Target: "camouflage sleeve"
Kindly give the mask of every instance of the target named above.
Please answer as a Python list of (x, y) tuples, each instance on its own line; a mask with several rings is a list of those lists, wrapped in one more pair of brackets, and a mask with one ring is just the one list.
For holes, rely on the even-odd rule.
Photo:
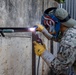
[[(57, 57), (56, 57), (51, 61), (50, 62), (50, 66), (53, 70), (54, 71), (58, 74), (64, 73), (62, 74), (67, 74), (67, 72), (68, 68), (72, 66), (75, 60), (76, 52), (76, 29), (69, 29), (66, 33), (62, 39), (60, 43), (59, 51), (58, 52)], [(45, 58), (44, 56), (43, 59)], [(51, 57), (50, 56), (50, 58), (51, 58)], [(46, 62), (46, 59), (45, 60)]]
[(76, 29), (75, 28), (71, 28), (67, 30), (62, 39), (60, 43), (60, 45), (57, 57), (51, 62), (52, 68), (53, 68), (55, 72), (60, 73), (66, 73), (68, 68), (73, 65), (74, 62), (76, 57)]

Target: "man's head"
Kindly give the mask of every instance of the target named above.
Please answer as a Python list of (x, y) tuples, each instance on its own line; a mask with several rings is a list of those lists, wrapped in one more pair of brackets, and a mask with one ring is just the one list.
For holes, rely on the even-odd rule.
[(72, 19), (69, 14), (65, 9), (61, 8), (57, 8), (54, 14), (60, 21), (61, 23), (62, 24), (68, 27), (71, 27), (76, 26), (76, 20)]
[[(54, 37), (54, 38), (58, 39), (56, 38), (60, 38), (57, 36), (59, 36), (59, 32), (62, 31), (63, 32), (67, 29), (65, 28), (71, 27), (75, 26), (73, 25), (76, 24), (76, 21), (71, 18), (67, 12), (67, 11), (61, 8), (51, 7), (53, 8), (49, 8), (45, 10), (43, 15), (41, 19), (41, 23), (47, 30), (48, 28), (49, 33), (51, 33)], [(72, 22), (73, 22), (73, 23), (72, 24)]]
[(43, 15), (41, 19), (41, 24), (45, 26), (44, 27), (48, 30), (48, 32), (54, 36), (54, 38), (57, 38), (58, 36), (58, 34), (60, 30), (60, 22), (58, 18), (55, 18), (57, 17), (53, 14), (54, 12), (57, 8), (53, 7), (54, 8), (49, 8), (45, 10)]

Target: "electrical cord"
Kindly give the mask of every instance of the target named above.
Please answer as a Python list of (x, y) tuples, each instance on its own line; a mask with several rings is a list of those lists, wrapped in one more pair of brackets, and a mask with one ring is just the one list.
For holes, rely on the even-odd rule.
[[(40, 55), (38, 59), (37, 71), (37, 75), (39, 75), (39, 69), (40, 59)], [(39, 38), (38, 34), (36, 34), (37, 38), (37, 42), (42, 44), (43, 46), (43, 43), (41, 39)]]
[(39, 69), (40, 59), (40, 55), (38, 59), (37, 71), (37, 75), (39, 75)]

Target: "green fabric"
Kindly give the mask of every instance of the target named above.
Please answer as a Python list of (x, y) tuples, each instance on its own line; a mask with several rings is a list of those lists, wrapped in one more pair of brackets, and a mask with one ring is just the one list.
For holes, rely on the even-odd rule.
[(64, 3), (66, 1), (64, 0), (54, 0), (57, 1), (59, 3)]

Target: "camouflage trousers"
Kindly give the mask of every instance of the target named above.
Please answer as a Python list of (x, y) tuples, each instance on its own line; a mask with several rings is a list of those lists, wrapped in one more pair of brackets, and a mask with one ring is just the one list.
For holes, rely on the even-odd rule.
[(76, 75), (74, 71), (74, 69), (75, 68), (71, 67), (66, 71), (66, 74), (57, 74), (52, 71), (54, 70), (51, 70), (50, 74), (47, 75)]

